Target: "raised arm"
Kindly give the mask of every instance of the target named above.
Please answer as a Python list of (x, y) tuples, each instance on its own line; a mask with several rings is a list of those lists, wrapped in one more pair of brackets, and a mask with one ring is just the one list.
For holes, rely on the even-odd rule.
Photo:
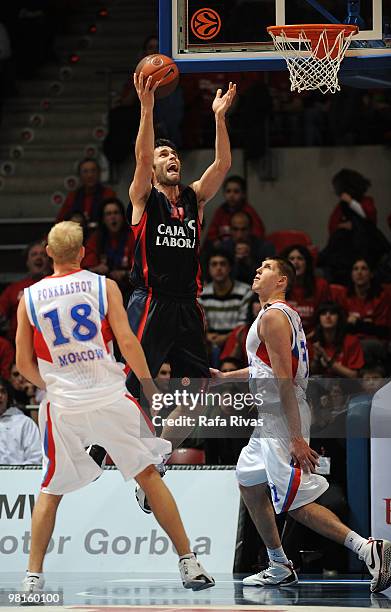
[(265, 343), (274, 376), (278, 382), (281, 402), (287, 423), (290, 437), (290, 448), (293, 459), (297, 462), (304, 471), (315, 471), (318, 456), (316, 452), (312, 450), (304, 439), (302, 434), (299, 407), (294, 387), (292, 367), (291, 340), (291, 331), (289, 323), (285, 315), (277, 309), (270, 309), (261, 318), (258, 333)]
[(138, 76), (134, 73), (134, 83), (141, 105), (141, 111), (139, 129), (135, 146), (135, 152), (136, 166), (133, 180), (129, 189), (129, 197), (133, 207), (132, 223), (137, 224), (140, 220), (152, 187), (153, 153), (154, 155), (154, 132), (153, 119), (154, 93), (159, 84), (159, 80), (151, 88), (151, 76), (144, 83), (144, 77), (142, 71)]
[(23, 295), (18, 305), (17, 317), (18, 323), (16, 337), (16, 364), (19, 371), (29, 382), (42, 389), (46, 388), (45, 383), (41, 377), (39, 371), (34, 351), (33, 340), (33, 328), (30, 323), (26, 309), (24, 296)]
[(213, 198), (221, 186), (228, 171), (231, 165), (231, 153), (229, 137), (226, 125), (225, 117), (226, 113), (231, 106), (236, 93), (236, 85), (230, 81), (228, 91), (222, 96), (222, 90), (218, 88), (212, 107), (215, 115), (216, 129), (215, 152), (215, 160), (207, 169), (199, 180), (195, 181), (191, 186), (196, 193), (199, 207), (202, 210), (207, 201)]

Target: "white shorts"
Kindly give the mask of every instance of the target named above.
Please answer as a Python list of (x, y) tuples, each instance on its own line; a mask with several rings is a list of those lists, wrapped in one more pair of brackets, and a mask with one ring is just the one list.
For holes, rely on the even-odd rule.
[[(239, 484), (245, 487), (255, 486), (264, 483), (268, 483), (271, 493), (272, 501), (277, 514), (298, 508), (314, 501), (327, 490), (329, 484), (325, 478), (317, 474), (305, 473), (298, 467), (294, 467), (292, 457), (289, 451), (289, 440), (288, 431), (284, 436), (276, 437), (276, 428), (271, 415), (264, 415), (264, 428), (257, 429), (257, 434), (261, 433), (262, 437), (251, 437), (247, 446), (242, 449), (236, 468), (236, 474)], [(311, 418), (309, 406), (305, 401), (300, 401), (300, 411), (303, 437), (309, 442), (309, 435)]]
[(41, 488), (42, 492), (60, 495), (81, 488), (101, 475), (102, 470), (84, 449), (93, 443), (104, 447), (120, 471), (125, 481), (133, 478), (143, 471), (147, 466), (161, 463), (164, 455), (171, 452), (171, 442), (155, 437), (152, 424), (134, 399), (126, 393), (112, 397), (110, 403), (96, 402), (90, 405), (70, 408), (51, 402), (43, 402), (40, 407), (39, 416), (39, 424), (43, 446), (43, 477)]

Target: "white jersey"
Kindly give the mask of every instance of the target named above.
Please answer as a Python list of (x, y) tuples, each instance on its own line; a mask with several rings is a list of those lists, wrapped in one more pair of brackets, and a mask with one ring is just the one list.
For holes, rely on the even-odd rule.
[[(280, 398), (278, 385), (275, 380), (266, 346), (260, 339), (258, 335), (258, 325), (261, 318), (266, 311), (272, 309), (277, 309), (284, 313), (288, 320), (291, 328), (292, 334), (291, 354), (292, 358), (292, 374), (295, 385), (296, 395), (298, 399), (304, 398), (309, 376), (309, 362), (305, 336), (299, 314), (285, 302), (277, 301), (266, 307), (262, 308), (252, 325), (247, 336), (246, 345), (249, 367), (250, 388), (253, 393), (263, 389), (264, 395), (264, 403), (272, 403), (279, 402)], [(265, 380), (259, 382), (260, 379), (269, 379), (267, 384)]]
[(107, 318), (107, 305), (106, 278), (82, 269), (74, 272), (58, 276), (50, 276), (24, 290), (27, 313), (31, 324), (34, 328), (34, 346), (41, 376), (46, 384), (48, 399), (65, 405), (74, 406), (83, 402), (93, 402), (94, 398), (102, 399), (124, 389), (125, 381), (124, 365), (116, 362), (113, 353), (112, 333)]

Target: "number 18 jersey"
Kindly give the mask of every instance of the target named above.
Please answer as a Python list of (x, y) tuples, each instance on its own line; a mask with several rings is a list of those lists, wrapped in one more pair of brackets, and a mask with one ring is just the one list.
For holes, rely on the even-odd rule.
[(62, 405), (73, 405), (104, 398), (124, 389), (125, 381), (124, 365), (116, 362), (113, 353), (113, 335), (107, 319), (107, 305), (106, 278), (83, 269), (63, 275), (47, 277), (24, 290), (26, 308), (30, 322), (34, 329), (34, 347), (38, 362), (40, 374), (46, 384), (48, 399)]

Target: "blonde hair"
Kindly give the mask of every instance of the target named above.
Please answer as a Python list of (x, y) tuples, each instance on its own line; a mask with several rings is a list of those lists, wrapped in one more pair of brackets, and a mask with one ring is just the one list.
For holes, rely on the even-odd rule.
[(71, 263), (75, 261), (83, 244), (83, 230), (80, 224), (72, 221), (63, 221), (53, 226), (48, 235), (48, 245), (51, 251), (51, 254), (55, 263)]

